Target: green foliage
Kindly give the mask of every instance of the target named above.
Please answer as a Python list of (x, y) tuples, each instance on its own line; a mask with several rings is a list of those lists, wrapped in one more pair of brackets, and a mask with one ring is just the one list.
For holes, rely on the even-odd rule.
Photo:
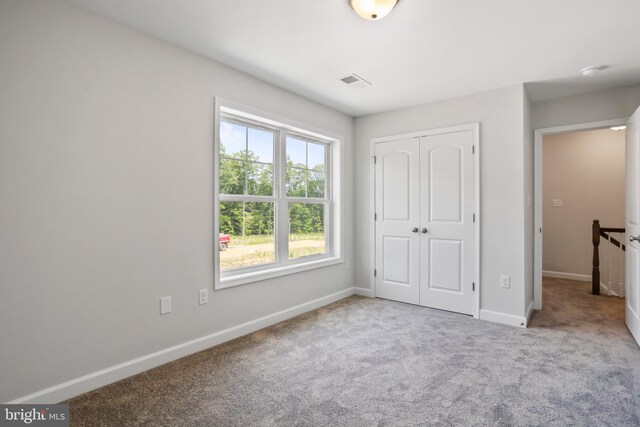
[(270, 202), (221, 202), (220, 207), (220, 232), (234, 236), (263, 235), (274, 235), (274, 204)]
[(286, 172), (287, 196), (292, 197), (306, 197), (306, 170), (292, 167), (287, 167)]
[(244, 194), (244, 187), (246, 176), (245, 167), (245, 163), (241, 161), (222, 158), (220, 162), (220, 185), (219, 190), (220, 194)]
[[(222, 147), (220, 154), (220, 194), (239, 195), (256, 195), (269, 196), (273, 195), (273, 165), (256, 162), (258, 158), (254, 153), (241, 151), (227, 156)], [(273, 235), (275, 227), (274, 202), (221, 202), (220, 207), (220, 232), (234, 236)], [(286, 171), (287, 193), (288, 197), (301, 197), (320, 198), (324, 197), (325, 181), (325, 172), (294, 167), (288, 158)], [(298, 203), (289, 203), (290, 233), (324, 233), (324, 204)]]
[(324, 232), (324, 204), (291, 203), (289, 204), (290, 223), (290, 233), (294, 234), (305, 233), (320, 233)]
[(307, 190), (308, 197), (313, 198), (324, 198), (325, 184), (324, 173), (322, 172), (308, 171)]

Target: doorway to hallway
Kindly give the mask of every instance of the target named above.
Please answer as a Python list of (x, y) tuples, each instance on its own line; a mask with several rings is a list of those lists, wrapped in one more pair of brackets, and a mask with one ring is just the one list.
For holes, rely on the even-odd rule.
[(594, 286), (588, 290), (596, 294), (624, 297), (625, 253), (624, 237), (626, 180), (625, 171), (625, 130), (620, 127), (607, 128), (549, 135), (542, 138), (542, 276), (546, 277), (593, 282)]

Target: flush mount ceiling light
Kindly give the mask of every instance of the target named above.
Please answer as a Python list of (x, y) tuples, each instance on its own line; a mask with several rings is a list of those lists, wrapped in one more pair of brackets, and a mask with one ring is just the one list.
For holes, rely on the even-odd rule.
[(622, 125), (624, 126), (619, 126), (611, 127), (610, 129), (614, 131), (618, 131), (625, 130), (626, 128), (626, 126)]
[(606, 67), (602, 66), (591, 66), (585, 68), (580, 71), (581, 75), (587, 77), (592, 77), (596, 75), (602, 70)]
[(349, 3), (352, 9), (361, 17), (368, 20), (379, 20), (388, 14), (397, 4), (400, 0), (349, 0)]

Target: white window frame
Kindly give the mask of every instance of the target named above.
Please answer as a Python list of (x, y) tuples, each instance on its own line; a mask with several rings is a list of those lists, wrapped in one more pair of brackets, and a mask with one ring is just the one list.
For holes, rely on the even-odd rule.
[[(340, 177), (341, 173), (341, 162), (342, 138), (325, 131), (291, 121), (219, 98), (215, 98), (214, 155), (214, 225), (213, 230), (214, 268), (215, 274), (214, 289), (218, 290), (286, 275), (342, 263), (342, 240), (340, 231), (342, 222)], [(273, 196), (229, 195), (219, 195), (219, 177), (220, 121), (225, 118), (257, 127), (275, 131), (273, 172), (274, 184)], [(219, 210), (221, 201), (270, 202), (275, 203), (275, 240), (276, 262), (272, 263), (224, 271), (220, 271), (220, 262), (218, 238), (219, 232)], [(308, 142), (326, 144), (325, 157), (325, 198), (287, 197), (285, 177), (286, 167), (286, 148), (285, 142), (287, 135)], [(288, 252), (289, 203), (305, 203), (326, 204), (325, 215), (325, 240), (326, 253), (307, 256), (295, 259), (289, 259)]]

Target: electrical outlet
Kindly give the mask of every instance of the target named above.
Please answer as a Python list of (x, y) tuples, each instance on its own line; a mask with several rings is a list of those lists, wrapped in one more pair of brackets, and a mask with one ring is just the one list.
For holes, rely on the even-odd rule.
[(563, 205), (563, 200), (561, 199), (552, 199), (552, 207), (562, 207)]
[(199, 303), (200, 305), (207, 304), (208, 302), (208, 289), (200, 289), (199, 292)]
[(345, 259), (344, 265), (345, 269), (349, 269), (350, 265), (350, 261), (349, 259)]
[(161, 297), (160, 300), (160, 314), (167, 314), (171, 312), (172, 310), (172, 303), (171, 298), (172, 297), (169, 296), (165, 297)]
[(501, 288), (510, 288), (510, 276), (505, 275), (501, 275), (500, 278), (500, 284)]

